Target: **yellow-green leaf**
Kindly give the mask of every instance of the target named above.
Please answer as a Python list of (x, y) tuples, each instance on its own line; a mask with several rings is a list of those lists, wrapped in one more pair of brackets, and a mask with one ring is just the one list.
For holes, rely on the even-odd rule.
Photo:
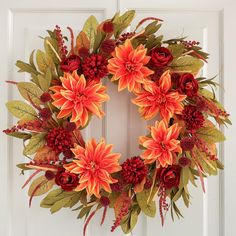
[(7, 133), (7, 135), (21, 139), (26, 140), (30, 138), (31, 136), (32, 135), (28, 133), (18, 132), (10, 132), (12, 133)]
[(16, 66), (20, 69), (19, 72), (25, 72), (36, 75), (38, 74), (37, 70), (31, 65), (22, 61), (18, 60), (16, 63)]
[(22, 101), (16, 100), (11, 100), (13, 101), (9, 101), (6, 105), (10, 113), (14, 116), (22, 120), (32, 120), (36, 118), (37, 117), (37, 113), (36, 112), (31, 106), (26, 103)]
[(114, 34), (116, 38), (121, 34), (123, 30), (124, 30), (129, 26), (133, 19), (135, 15), (135, 11), (134, 10), (130, 10), (128, 11), (127, 11), (122, 15), (113, 20), (113, 22), (115, 25), (115, 27)]
[(184, 46), (181, 44), (172, 44), (168, 46), (168, 48), (173, 56), (174, 57), (176, 58), (181, 56), (183, 54), (184, 50)]
[(91, 15), (86, 21), (83, 28), (83, 32), (87, 35), (87, 37), (90, 41), (90, 48), (93, 48), (95, 37), (97, 30), (98, 22), (95, 16)]
[(47, 68), (50, 67), (53, 71), (55, 68), (55, 66), (53, 61), (51, 57), (46, 54), (42, 51), (41, 50), (37, 50), (36, 55), (36, 59), (38, 67), (41, 72), (46, 73)]
[(59, 64), (60, 60), (59, 62), (58, 53), (58, 45), (56, 39), (54, 39), (50, 37), (46, 37), (44, 41), (44, 46), (46, 54), (52, 59), (55, 64)]
[(152, 217), (154, 217), (156, 213), (156, 205), (155, 201), (152, 201), (148, 202), (149, 194), (150, 196), (150, 191), (143, 191), (141, 192), (136, 194), (137, 201), (141, 209), (145, 215)]
[[(54, 184), (54, 180), (52, 180), (48, 181), (44, 175), (42, 176), (41, 176), (35, 179), (30, 186), (28, 191), (28, 195), (31, 196), (33, 194), (35, 196), (39, 196), (46, 193), (47, 192), (52, 188)], [(36, 188), (37, 188), (36, 192), (34, 192)], [(40, 186), (38, 189), (37, 186), (38, 186), (40, 185)]]
[(29, 141), (29, 142), (25, 147), (23, 151), (23, 154), (26, 155), (31, 155), (35, 153), (36, 153), (37, 150), (42, 147), (45, 143), (45, 137), (46, 133), (38, 133), (40, 134), (33, 135)]
[(17, 86), (19, 91), (22, 97), (29, 101), (31, 101), (36, 104), (38, 105), (41, 104), (40, 96), (41, 96), (43, 92), (39, 87), (32, 83), (28, 82), (20, 82), (16, 84), (18, 85)]
[(204, 64), (200, 59), (187, 55), (185, 56), (184, 56), (174, 59), (170, 65), (170, 67), (174, 69), (176, 71), (182, 72), (186, 72), (190, 73), (197, 74), (201, 68), (202, 68)]
[(225, 139), (225, 137), (223, 133), (215, 127), (203, 127), (199, 129), (196, 134), (198, 138), (199, 138), (205, 141), (206, 142), (211, 144), (224, 141)]

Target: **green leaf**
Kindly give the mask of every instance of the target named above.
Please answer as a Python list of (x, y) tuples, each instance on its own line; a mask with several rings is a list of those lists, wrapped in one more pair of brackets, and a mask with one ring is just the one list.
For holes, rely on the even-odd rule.
[(175, 58), (179, 57), (183, 54), (184, 50), (184, 46), (181, 44), (172, 44), (168, 46), (168, 48), (173, 56)]
[(190, 173), (190, 171), (188, 167), (185, 167), (181, 169), (180, 182), (180, 183), (179, 187), (182, 188), (188, 184)]
[(202, 68), (204, 64), (201, 60), (191, 56), (187, 55), (185, 56), (184, 56), (174, 59), (170, 65), (170, 67), (174, 69), (175, 71), (182, 72), (186, 72), (190, 73), (197, 74), (201, 68)]
[(144, 213), (146, 215), (151, 217), (155, 217), (156, 211), (156, 205), (155, 201), (148, 202), (149, 194), (150, 196), (150, 191), (143, 191), (141, 192), (136, 194), (137, 201), (141, 209)]
[(45, 143), (45, 137), (46, 133), (38, 133), (40, 134), (33, 135), (31, 139), (30, 139), (28, 144), (25, 147), (23, 151), (23, 154), (26, 155), (31, 155), (37, 152), (38, 149), (42, 147)]
[(96, 51), (100, 46), (102, 42), (105, 38), (106, 34), (100, 29), (98, 27), (97, 32), (95, 39), (93, 50)]
[(86, 206), (81, 209), (79, 214), (77, 218), (80, 219), (81, 219), (90, 212), (90, 211), (92, 207), (93, 206)]
[(51, 207), (50, 211), (52, 214), (58, 211), (70, 202), (70, 197), (66, 197), (68, 198), (64, 198), (58, 201)]
[(29, 169), (26, 165), (29, 163), (22, 163), (15, 165), (22, 170), (32, 170), (30, 167)]
[(182, 192), (182, 198), (183, 196), (184, 203), (186, 207), (189, 207), (190, 200), (190, 196), (189, 196), (188, 192), (185, 191), (185, 187)]
[(17, 59), (16, 66), (20, 69), (19, 72), (26, 72), (28, 73), (37, 75), (38, 73), (36, 69), (31, 65), (22, 61), (18, 60)]
[(52, 59), (55, 64), (59, 64), (59, 59), (55, 53), (55, 51), (58, 55), (58, 45), (57, 40), (51, 37), (46, 37), (44, 41), (44, 48), (47, 55)]
[(56, 189), (52, 191), (41, 201), (40, 206), (46, 208), (50, 208), (51, 213), (54, 213), (60, 210), (61, 208), (66, 207), (73, 207), (80, 199), (81, 192), (76, 192), (74, 191), (68, 192), (61, 189)]
[(7, 133), (7, 135), (17, 138), (21, 139), (26, 140), (30, 138), (31, 138), (31, 134), (20, 132), (13, 132), (11, 133)]
[(90, 48), (93, 48), (94, 43), (97, 30), (98, 22), (95, 16), (91, 15), (87, 20), (84, 25), (83, 30), (83, 31), (87, 36), (87, 37), (90, 41)]
[[(42, 176), (41, 176), (35, 179), (30, 186), (29, 191), (28, 189), (28, 194), (30, 197), (33, 193), (34, 196), (39, 196), (46, 193), (47, 192), (52, 188), (54, 184), (54, 180), (52, 180), (48, 181), (44, 175)], [(40, 183), (41, 184), (39, 188), (38, 188), (36, 192), (34, 192), (37, 187)]]
[(140, 212), (140, 208), (136, 206), (135, 206), (130, 212), (129, 214), (125, 216), (121, 223), (121, 227), (123, 232), (126, 234), (131, 233), (134, 228), (137, 223), (138, 219), (138, 216)]
[(18, 85), (17, 86), (19, 91), (22, 97), (29, 101), (31, 101), (36, 104), (39, 105), (41, 104), (40, 96), (42, 95), (43, 91), (34, 84), (29, 82), (20, 82), (16, 84)]
[(38, 67), (41, 72), (46, 73), (47, 68), (50, 67), (53, 71), (55, 68), (55, 66), (53, 60), (46, 54), (42, 51), (41, 50), (37, 50), (36, 55), (36, 59)]
[(30, 65), (36, 70), (36, 68), (34, 62), (34, 54), (35, 50), (34, 49), (31, 53), (29, 60)]
[(135, 11), (134, 10), (130, 10), (128, 11), (127, 11), (122, 15), (113, 20), (114, 25), (115, 23), (114, 35), (116, 38), (129, 26), (133, 19), (135, 15)]
[(48, 68), (47, 67), (45, 76), (40, 75), (39, 74), (37, 78), (41, 89), (44, 91), (48, 91), (49, 88), (51, 84), (52, 76), (50, 68)]
[(8, 102), (7, 103), (6, 105), (10, 113), (14, 116), (22, 120), (32, 120), (38, 117), (36, 112), (31, 106), (26, 103), (22, 101), (17, 100), (13, 100)]
[(160, 29), (161, 25), (162, 24), (158, 24), (158, 21), (154, 21), (152, 22), (146, 26), (145, 31), (145, 35), (150, 35), (155, 33)]
[(224, 141), (225, 139), (225, 137), (223, 133), (215, 127), (203, 127), (196, 131), (196, 133), (197, 137), (205, 141), (206, 142), (211, 144)]
[(61, 198), (62, 194), (63, 192), (64, 194), (64, 190), (60, 188), (53, 190), (50, 192), (48, 194), (45, 198), (41, 201), (40, 206), (46, 208), (50, 208), (57, 200), (59, 197), (59, 200), (63, 198), (62, 196)]
[(183, 191), (183, 188), (179, 188), (177, 192), (175, 194), (172, 200), (172, 201), (176, 202), (181, 196)]

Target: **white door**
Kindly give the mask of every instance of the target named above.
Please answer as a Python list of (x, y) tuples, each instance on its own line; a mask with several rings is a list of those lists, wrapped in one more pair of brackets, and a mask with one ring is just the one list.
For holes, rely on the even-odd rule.
[[(0, 101), (1, 121), (1, 131), (14, 122), (8, 115), (4, 105), (7, 100), (17, 98), (17, 92), (10, 86), (4, 83), (5, 80), (27, 80), (26, 75), (17, 73), (14, 63), (17, 59), (26, 60), (33, 49), (42, 47), (42, 40), (37, 36), (44, 35), (46, 29), (51, 29), (57, 24), (64, 28), (70, 26), (74, 29), (79, 30), (88, 16), (94, 14), (100, 21), (111, 16), (118, 10), (136, 9), (137, 13), (136, 22), (142, 18), (149, 16), (159, 17), (165, 21), (161, 31), (167, 38), (187, 35), (191, 39), (202, 42), (203, 48), (211, 54), (209, 62), (203, 70), (204, 75), (211, 77), (219, 73), (219, 83), (224, 87), (226, 92), (221, 91), (218, 95), (220, 99), (231, 114), (232, 122), (236, 123), (235, 89), (236, 83), (235, 73), (236, 37), (236, 5), (235, 0), (230, 1), (224, 0), (174, 0), (170, 1), (156, 0), (78, 0), (43, 0), (39, 1), (33, 0), (0, 0), (0, 61), (1, 97)], [(185, 218), (174, 222), (168, 216), (164, 227), (161, 227), (159, 215), (154, 219), (148, 219), (142, 215), (132, 235), (137, 236), (170, 236), (175, 235), (188, 236), (236, 236), (236, 228), (235, 214), (236, 210), (235, 191), (236, 179), (236, 152), (234, 148), (236, 128), (233, 126), (225, 132), (228, 138), (225, 144), (220, 146), (220, 157), (225, 164), (225, 171), (218, 177), (209, 178), (206, 184), (207, 192), (203, 195), (200, 188), (191, 188), (192, 204), (188, 210), (180, 203)], [(53, 235), (62, 236), (82, 236), (83, 221), (76, 219), (76, 213), (66, 209), (51, 216), (49, 211), (39, 207), (40, 199), (34, 198), (33, 206), (29, 210), (26, 190), (22, 191), (21, 187), (25, 177), (19, 175), (19, 170), (14, 166), (23, 160), (20, 141), (7, 138), (1, 134), (0, 184), (0, 236), (49, 236)], [(129, 94), (125, 92), (118, 94), (116, 87), (110, 83), (108, 91), (112, 99), (106, 106), (106, 117), (104, 121), (94, 120), (86, 132), (86, 138), (105, 136), (108, 142), (115, 144), (115, 150), (121, 153), (124, 159), (137, 153), (137, 137), (145, 132), (145, 123), (140, 121), (135, 107), (131, 105)], [(123, 235), (119, 229), (113, 233), (110, 232), (110, 227), (114, 218), (113, 213), (109, 211), (109, 217), (102, 228), (99, 224), (101, 215), (97, 215), (89, 226), (87, 236)]]

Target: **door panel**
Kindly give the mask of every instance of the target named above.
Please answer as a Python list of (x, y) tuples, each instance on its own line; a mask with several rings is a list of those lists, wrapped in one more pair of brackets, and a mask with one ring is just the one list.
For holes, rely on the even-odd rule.
[[(191, 40), (200, 41), (206, 51), (210, 53), (209, 63), (201, 71), (204, 76), (212, 77), (218, 74), (218, 82), (227, 89), (225, 99), (223, 91), (216, 93), (220, 100), (235, 114), (235, 109), (230, 98), (234, 93), (232, 86), (236, 84), (233, 77), (231, 48), (236, 51), (231, 36), (235, 38), (236, 34), (228, 25), (232, 22), (236, 22), (236, 18), (229, 1), (198, 1), (197, 5), (195, 1), (174, 0), (175, 7), (168, 2), (148, 0), (144, 1), (139, 0), (121, 1), (104, 0), (100, 2), (94, 0), (78, 1), (70, 1), (70, 5), (63, 1), (33, 1), (27, 0), (22, 3), (16, 0), (12, 0), (7, 3), (0, 0), (0, 32), (2, 36), (0, 47), (3, 56), (0, 65), (0, 73), (1, 83), (5, 80), (30, 80), (25, 74), (18, 74), (14, 64), (17, 59), (28, 60), (31, 51), (35, 48), (42, 48), (42, 40), (37, 36), (45, 34), (45, 29), (51, 29), (57, 24), (64, 29), (69, 26), (79, 31), (87, 17), (92, 14), (96, 16), (99, 21), (111, 16), (118, 10), (134, 9), (138, 12), (133, 25), (146, 16), (155, 16), (165, 21), (160, 31), (167, 39), (178, 36), (187, 36)], [(236, 206), (232, 198), (233, 191), (230, 187), (235, 173), (235, 160), (229, 159), (235, 151), (231, 152), (235, 140), (233, 136), (235, 127), (226, 132), (232, 139), (219, 147), (220, 158), (226, 162), (226, 171), (218, 176), (209, 178), (206, 182), (207, 193), (203, 195), (200, 188), (191, 187), (192, 205), (188, 210), (180, 201), (179, 206), (186, 218), (172, 222), (169, 213), (166, 218), (165, 226), (161, 228), (159, 214), (153, 219), (147, 218), (143, 215), (139, 217), (139, 221), (133, 233), (134, 236), (151, 236), (155, 234), (162, 236), (169, 236), (175, 234), (185, 236), (189, 235), (196, 236), (236, 236), (236, 227), (232, 223), (232, 208)], [(43, 235), (48, 236), (54, 234), (58, 236), (82, 235), (83, 221), (76, 219), (76, 213), (66, 209), (59, 212), (51, 217), (49, 211), (39, 207), (40, 198), (34, 198), (32, 208), (28, 208), (27, 190), (20, 190), (27, 176), (20, 176), (15, 164), (23, 161), (22, 150), (22, 143), (18, 140), (9, 139), (2, 135), (1, 141), (2, 149), (0, 172), (1, 196), (1, 216), (0, 235), (7, 236), (36, 236)], [(107, 82), (109, 96), (112, 98), (104, 106), (106, 116), (102, 121), (94, 117), (91, 123), (84, 132), (85, 139), (105, 137), (108, 143), (114, 143), (114, 151), (122, 153), (122, 160), (139, 153), (137, 142), (138, 136), (146, 133), (146, 127), (147, 123), (141, 120), (135, 106), (131, 104), (131, 95), (125, 91), (118, 93), (116, 85)], [(88, 228), (87, 235), (91, 236), (122, 235), (121, 229), (111, 234), (110, 229), (114, 216), (111, 210), (104, 225), (100, 227), (101, 212), (94, 218)], [(0, 102), (1, 120), (1, 130), (15, 122), (7, 115), (4, 104), (8, 99), (19, 99), (16, 89), (11, 86), (2, 83), (0, 88), (2, 97)], [(201, 6), (205, 3), (205, 9)]]

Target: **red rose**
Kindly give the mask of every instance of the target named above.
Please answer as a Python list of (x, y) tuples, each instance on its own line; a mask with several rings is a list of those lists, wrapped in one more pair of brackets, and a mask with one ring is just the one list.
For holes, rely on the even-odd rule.
[(156, 67), (163, 67), (168, 65), (173, 59), (173, 57), (171, 53), (167, 48), (163, 47), (158, 47), (160, 48), (155, 48), (151, 50), (151, 64)]
[(72, 55), (68, 57), (61, 61), (60, 66), (61, 70), (65, 72), (73, 72), (74, 70), (78, 70), (80, 65), (80, 57), (76, 55)]
[(191, 73), (184, 73), (186, 74), (182, 74), (179, 80), (179, 91), (185, 94), (190, 97), (197, 95), (198, 89), (198, 82)]
[(181, 169), (180, 167), (176, 165), (173, 165), (166, 168), (161, 168), (158, 170), (158, 174), (157, 177), (158, 177), (160, 182), (166, 189), (170, 189), (171, 188), (179, 185), (180, 177), (180, 173)]
[(68, 191), (72, 191), (78, 184), (78, 180), (79, 180), (77, 175), (73, 173), (65, 172), (64, 168), (63, 170), (58, 171), (55, 177), (55, 183), (60, 186), (63, 190)]

